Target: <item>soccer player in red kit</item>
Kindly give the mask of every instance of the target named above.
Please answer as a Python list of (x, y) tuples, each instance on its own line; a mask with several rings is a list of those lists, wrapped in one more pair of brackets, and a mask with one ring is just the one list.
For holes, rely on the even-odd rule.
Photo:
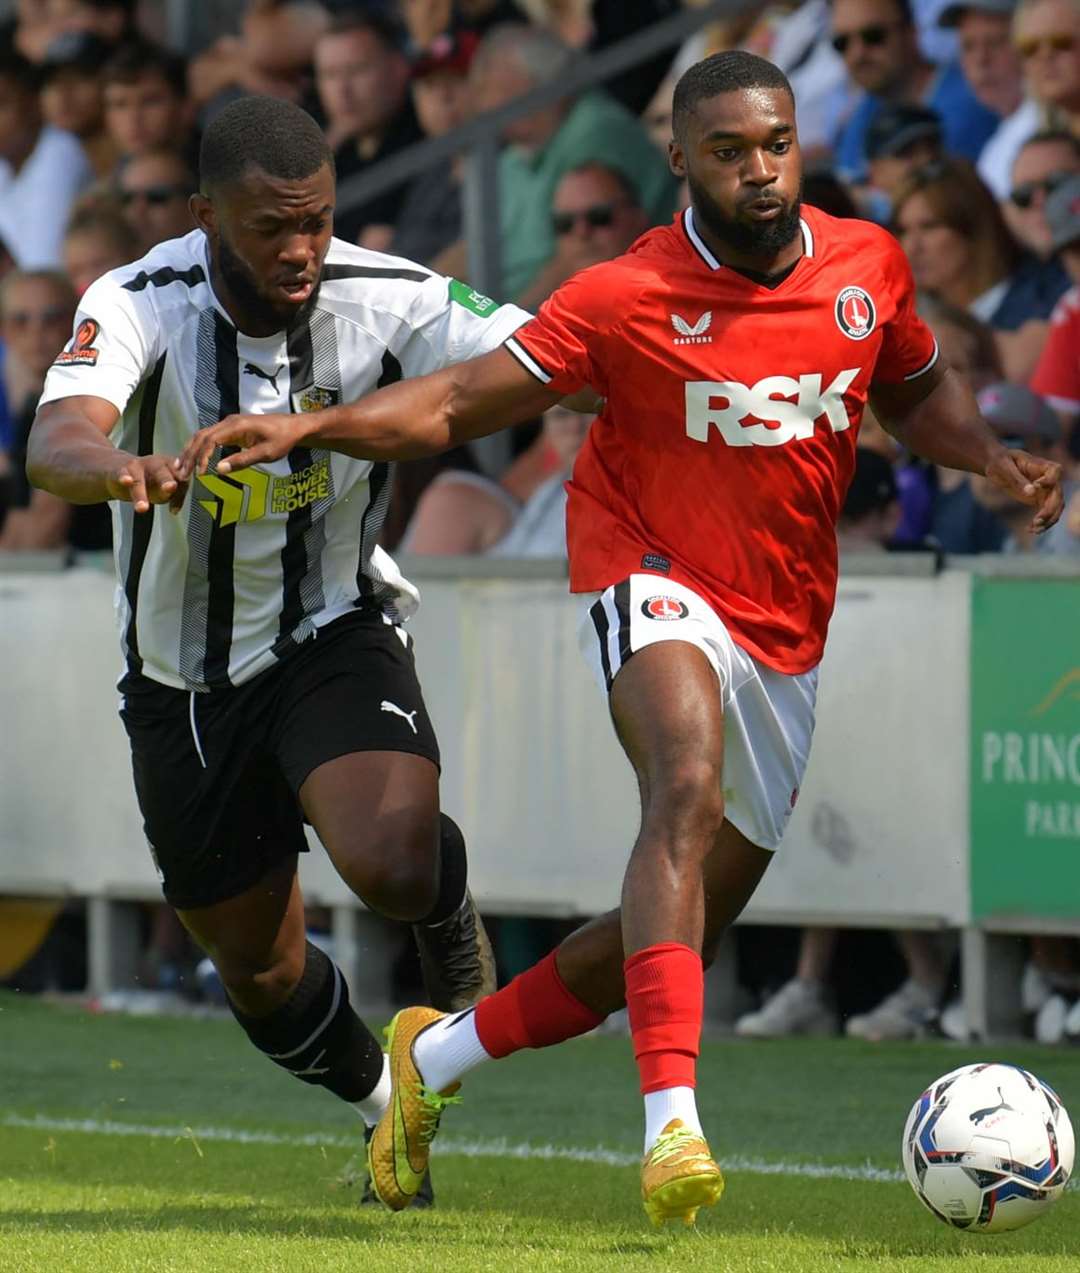
[(913, 451), (937, 463), (983, 474), (1032, 508), (1036, 530), (1051, 526), (1061, 512), (1060, 468), (1003, 446), (982, 420), (970, 391), (941, 364), (932, 334), (915, 313), (911, 273), (901, 250), (886, 230), (800, 207), (801, 168), (791, 88), (775, 65), (744, 52), (724, 52), (691, 67), (675, 89), (670, 166), (689, 183), (691, 207), (670, 226), (646, 233), (626, 255), (572, 277), (502, 348), (480, 359), (379, 391), (358, 403), (294, 417), (234, 417), (196, 437), (178, 464), (185, 479), (226, 442), (245, 448), (217, 465), (227, 471), (281, 455), (302, 442), (377, 460), (430, 454), (531, 415), (587, 384), (606, 400), (574, 468), (567, 509), (572, 591), (586, 594), (580, 642), (607, 695), (617, 735), (638, 777), (643, 815), (622, 886), (621, 908), (578, 929), (551, 955), (469, 1011), (454, 1017), (415, 1007), (396, 1016), (389, 1041), (394, 1098), (372, 1141), (370, 1165), (376, 1192), (392, 1208), (404, 1207), (417, 1188), (440, 1112), (464, 1073), (480, 1061), (582, 1034), (626, 1002), (645, 1106), (644, 1208), (655, 1222), (693, 1216), (719, 1197), (724, 1183), (701, 1130), (694, 1098), (703, 998), (703, 969), (721, 933), (740, 913), (773, 856), (798, 795), (812, 734), (817, 672), (837, 584), (836, 520), (852, 473), (859, 420), (871, 394), (878, 416)]

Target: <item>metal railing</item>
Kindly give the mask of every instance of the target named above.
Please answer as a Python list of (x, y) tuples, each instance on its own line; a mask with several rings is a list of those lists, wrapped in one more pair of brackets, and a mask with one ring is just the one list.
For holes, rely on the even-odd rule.
[(466, 151), (463, 191), (464, 233), (468, 253), (469, 283), (479, 291), (502, 300), (501, 277), (497, 167), (499, 139), (507, 125), (566, 98), (579, 94), (656, 57), (665, 48), (674, 49), (709, 22), (735, 15), (750, 7), (744, 0), (712, 0), (704, 6), (673, 15), (597, 53), (580, 56), (563, 75), (494, 110), (483, 113), (450, 134), (421, 142), (389, 157), (366, 172), (343, 180), (338, 187), (337, 208), (342, 213)]

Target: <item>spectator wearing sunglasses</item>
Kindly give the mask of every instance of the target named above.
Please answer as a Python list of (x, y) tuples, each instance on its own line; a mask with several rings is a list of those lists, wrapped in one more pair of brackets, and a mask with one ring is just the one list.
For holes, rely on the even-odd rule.
[(0, 284), (0, 335), (5, 353), (1, 390), (8, 405), (10, 432), (0, 469), (0, 551), (55, 548), (65, 544), (72, 521), (72, 505), (41, 491), (32, 492), (25, 475), (26, 441), (48, 368), (69, 338), (75, 311), (75, 296), (63, 275), (52, 271), (10, 271)]
[(536, 309), (558, 287), (579, 270), (620, 255), (648, 228), (649, 222), (631, 182), (619, 171), (602, 163), (590, 163), (570, 170), (560, 179), (551, 202), (551, 225), (556, 245), (554, 255), (518, 299), (523, 308)]
[(1016, 0), (960, 0), (947, 5), (938, 18), (940, 29), (955, 32), (960, 66), (966, 81), (979, 102), (1000, 117), (1001, 122), (980, 153), (977, 166), (980, 175), (1000, 201), (1008, 196), (1012, 165), (1019, 147), (1041, 125), (1038, 105), (1025, 94), (1022, 63), (1013, 41), (1012, 24)]
[(1080, 2), (1076, 0), (1019, 0), (1013, 23), (1013, 40), (1021, 60), (1029, 93), (1042, 111), (1041, 125), (1045, 127), (1060, 127), (1080, 137)]
[(835, 140), (836, 165), (847, 181), (866, 179), (865, 150), (866, 131), (877, 113), (887, 103), (921, 104), (934, 110), (943, 118), (945, 151), (975, 160), (986, 141), (998, 126), (999, 118), (976, 99), (956, 63), (938, 66), (926, 59), (920, 48), (918, 33), (908, 0), (833, 0), (831, 16), (833, 46), (843, 59), (850, 82), (864, 94)]
[(1050, 313), (1065, 288), (1057, 269), (1025, 254), (1007, 227), (997, 201), (970, 164), (960, 159), (931, 164), (913, 174), (896, 195), (893, 227), (910, 260), (917, 287), (984, 320), (994, 330), (1007, 377), (1022, 384), (1029, 378), (1045, 337)]
[(135, 256), (143, 255), (160, 242), (183, 236), (196, 227), (189, 206), (189, 198), (197, 190), (194, 175), (182, 157), (174, 152), (162, 149), (148, 152), (130, 159), (117, 178), (117, 197), (125, 217), (138, 244)]
[[(602, 90), (592, 90), (578, 97), (567, 97), (507, 126), (503, 134), (504, 148), (499, 157), (500, 228), (504, 296), (522, 295), (555, 253), (558, 243), (550, 217), (555, 187), (569, 170), (594, 162), (617, 168), (629, 180), (651, 223), (666, 221), (676, 206), (676, 184), (664, 157), (658, 153), (641, 121)], [(541, 84), (563, 78), (576, 55), (552, 33), (520, 24), (507, 24), (491, 30), (481, 43), (469, 72), (473, 107), (478, 111), (498, 108)], [(462, 276), (465, 264), (461, 243), (453, 245), (436, 263), (440, 272)]]
[(1052, 232), (1047, 220), (1046, 207), (1049, 196), (1072, 176), (1080, 171), (1080, 142), (1066, 131), (1045, 130), (1037, 133), (1026, 142), (1017, 155), (1012, 168), (1010, 190), (1002, 206), (1006, 221), (1014, 235), (1029, 252), (1043, 259), (1049, 258), (1054, 253)]

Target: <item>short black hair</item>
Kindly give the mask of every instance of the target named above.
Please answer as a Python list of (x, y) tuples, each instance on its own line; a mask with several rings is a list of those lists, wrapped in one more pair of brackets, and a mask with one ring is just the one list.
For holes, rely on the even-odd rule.
[(699, 102), (727, 92), (759, 88), (783, 90), (794, 100), (793, 90), (785, 74), (776, 65), (761, 57), (742, 50), (731, 50), (717, 53), (691, 66), (681, 77), (675, 86), (672, 109), (672, 127), (674, 136), (681, 140), (685, 135), (686, 124)]
[(1073, 133), (1061, 128), (1047, 128), (1036, 132), (1027, 138), (1019, 149), (1023, 150), (1033, 145), (1046, 144), (1062, 144), (1071, 148), (1076, 155), (1080, 158), (1080, 140)]
[(386, 51), (400, 55), (404, 54), (407, 42), (407, 36), (400, 23), (391, 15), (378, 11), (369, 11), (364, 13), (342, 12), (335, 17), (324, 34), (329, 35), (340, 35), (358, 32), (371, 34), (381, 43)]
[[(905, 25), (910, 26), (914, 25), (914, 13), (911, 0), (893, 0), (894, 7), (896, 8), (900, 22)], [(830, 9), (832, 8), (833, 0), (828, 0), (828, 4)]]
[(167, 83), (176, 97), (183, 98), (187, 95), (187, 66), (184, 58), (159, 45), (140, 39), (121, 44), (106, 63), (101, 72), (102, 85), (135, 83), (148, 75), (157, 75)]
[(0, 78), (4, 78), (17, 86), (26, 93), (36, 93), (40, 87), (41, 75), (39, 68), (33, 63), (19, 54), (14, 48), (0, 48)]
[(202, 137), (199, 158), (202, 192), (209, 196), (217, 188), (240, 180), (248, 166), (256, 166), (274, 178), (293, 180), (309, 177), (328, 164), (334, 171), (333, 153), (324, 134), (312, 116), (298, 106), (281, 99), (265, 96), (245, 96), (231, 103), (212, 119)]

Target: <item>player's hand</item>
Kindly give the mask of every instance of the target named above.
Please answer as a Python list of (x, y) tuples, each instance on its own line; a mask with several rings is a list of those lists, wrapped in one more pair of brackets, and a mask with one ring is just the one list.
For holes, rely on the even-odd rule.
[(117, 467), (106, 479), (108, 499), (132, 502), (135, 513), (147, 513), (154, 504), (182, 502), (187, 483), (175, 470), (175, 461), (170, 457), (156, 454), (138, 457), (119, 453)]
[(1064, 499), (1062, 485), (1062, 466), (1054, 461), (1034, 456), (1020, 450), (1007, 450), (1003, 448), (995, 454), (986, 467), (986, 479), (1019, 502), (1037, 509), (1030, 528), (1036, 533), (1043, 533), (1055, 524), (1062, 514)]
[(223, 446), (238, 446), (240, 450), (218, 460), (215, 471), (225, 474), (261, 463), (268, 463), (286, 456), (304, 437), (303, 414), (261, 414), (257, 415), (231, 415), (215, 425), (200, 430), (194, 434), (175, 463), (175, 475), (182, 480), (189, 480), (192, 476), (205, 473), (214, 450)]

